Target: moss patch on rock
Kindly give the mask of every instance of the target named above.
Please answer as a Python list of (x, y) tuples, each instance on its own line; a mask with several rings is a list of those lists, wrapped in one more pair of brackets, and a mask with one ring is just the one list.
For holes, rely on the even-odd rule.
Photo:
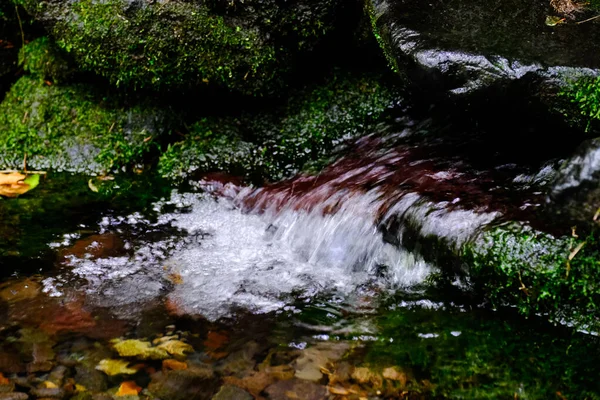
[(284, 6), (276, 2), (223, 2), (217, 1), (197, 3), (183, 1), (133, 2), (122, 0), (78, 0), (73, 2), (21, 0), (28, 11), (47, 26), (61, 47), (71, 54), (83, 69), (102, 75), (118, 86), (160, 89), (193, 87), (198, 85), (215, 84), (249, 94), (269, 92), (278, 87), (280, 73), (289, 67), (288, 53), (296, 51), (324, 34), (331, 18), (334, 0), (306, 2), (321, 4), (315, 10), (300, 6), (304, 3), (296, 0)]
[(19, 63), (25, 71), (44, 80), (50, 80), (55, 83), (63, 82), (73, 73), (74, 69), (57, 48), (53, 44), (48, 37), (41, 37), (23, 46), (19, 52)]
[(524, 315), (543, 315), (555, 322), (564, 322), (588, 329), (598, 329), (600, 325), (600, 280), (598, 274), (598, 268), (600, 264), (600, 242), (594, 233), (585, 238), (566, 237), (558, 238), (534, 230), (519, 224), (513, 223), (492, 228), (483, 233), (476, 242), (466, 246), (464, 253), (464, 262), (469, 266), (469, 276), (476, 290), (490, 300), (494, 306), (515, 306)]
[(75, 84), (66, 86), (50, 85), (34, 75), (21, 77), (13, 86), (0, 106), (0, 168), (21, 168), (26, 157), (29, 169), (48, 169), (86, 173), (98, 173), (107, 172), (143, 162), (145, 156), (155, 145), (155, 137), (162, 132), (162, 113), (144, 106), (126, 107), (96, 91), (87, 84)]
[(308, 89), (291, 97), (286, 105), (265, 112), (244, 114), (234, 117), (204, 118), (193, 125), (184, 140), (171, 145), (158, 162), (161, 175), (173, 178), (183, 178), (195, 170), (209, 171), (220, 170), (249, 177), (264, 177), (275, 180), (292, 175), (300, 169), (323, 158), (346, 139), (368, 131), (368, 127), (394, 102), (395, 94), (383, 85), (381, 76), (353, 77), (339, 74), (324, 86)]
[(562, 111), (565, 116), (573, 125), (582, 127), (588, 132), (592, 130), (597, 130), (600, 125), (600, 77), (584, 77), (572, 82), (564, 87), (558, 95), (566, 100), (572, 107), (565, 106)]

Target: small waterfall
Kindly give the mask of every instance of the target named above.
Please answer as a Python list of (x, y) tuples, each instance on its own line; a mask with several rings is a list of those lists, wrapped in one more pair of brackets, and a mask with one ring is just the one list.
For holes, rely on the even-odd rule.
[[(445, 141), (420, 139), (418, 146), (405, 139), (403, 132), (391, 138), (370, 136), (359, 139), (349, 153), (316, 175), (305, 175), (257, 189), (211, 179), (197, 183), (201, 193), (172, 193), (171, 197), (155, 204), (155, 217), (138, 215), (104, 218), (98, 231), (126, 238), (122, 255), (106, 257), (72, 256), (58, 275), (45, 280), (46, 291), (53, 296), (67, 296), (70, 288), (86, 287), (89, 304), (116, 309), (123, 318), (154, 300), (164, 301), (173, 314), (198, 315), (213, 320), (229, 316), (238, 309), (261, 313), (294, 309), (295, 302), (331, 296), (346, 299), (419, 286), (435, 269), (427, 247), (419, 244), (421, 239), (435, 239), (454, 252), (487, 225), (502, 218), (528, 218), (542, 195), (536, 188), (548, 173), (547, 168), (540, 172), (483, 158), (485, 162), (460, 155)], [(57, 245), (67, 247), (78, 239), (72, 235)]]

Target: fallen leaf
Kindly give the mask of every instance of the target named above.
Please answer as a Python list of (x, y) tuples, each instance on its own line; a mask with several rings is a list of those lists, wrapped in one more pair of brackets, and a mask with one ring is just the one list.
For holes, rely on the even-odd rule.
[(116, 396), (121, 396), (136, 395), (140, 393), (142, 389), (141, 387), (137, 386), (136, 382), (134, 381), (124, 381), (120, 386), (116, 394)]
[(177, 340), (171, 340), (160, 344), (156, 348), (167, 352), (172, 355), (180, 356), (184, 356), (188, 353), (195, 352), (192, 346), (184, 342)]
[(0, 173), (0, 196), (11, 197), (17, 197), (37, 187), (39, 183), (39, 175), (37, 174), (27, 176), (17, 172), (12, 172), (10, 173)]
[(162, 365), (163, 370), (184, 370), (188, 368), (188, 367), (187, 363), (178, 361), (173, 359), (166, 359), (168, 360), (163, 360)]
[(179, 336), (177, 335), (167, 335), (169, 336), (165, 336), (154, 339), (152, 342), (154, 345), (158, 345), (164, 342), (170, 341), (171, 340), (175, 340), (179, 339)]
[(50, 381), (44, 381), (42, 384), (42, 385), (44, 388), (53, 389), (59, 387), (56, 384)]
[(0, 385), (6, 385), (10, 384), (10, 382), (8, 378), (4, 377), (4, 376), (1, 372), (0, 375)]
[(124, 340), (116, 339), (112, 341), (114, 349), (123, 357), (134, 357), (142, 359), (148, 359), (159, 360), (168, 358), (168, 348), (163, 345), (157, 347), (153, 347), (150, 342), (133, 339)]
[(101, 371), (105, 373), (110, 376), (122, 374), (126, 374), (130, 375), (134, 374), (138, 372), (138, 370), (134, 368), (128, 367), (129, 362), (124, 360), (110, 359), (102, 359), (96, 367), (96, 369)]
[(75, 384), (75, 391), (78, 392), (83, 392), (87, 391), (87, 388), (83, 385), (79, 384)]
[(27, 176), (18, 172), (11, 172), (9, 173), (0, 173), (0, 185), (7, 185), (16, 184), (19, 182), (24, 180)]

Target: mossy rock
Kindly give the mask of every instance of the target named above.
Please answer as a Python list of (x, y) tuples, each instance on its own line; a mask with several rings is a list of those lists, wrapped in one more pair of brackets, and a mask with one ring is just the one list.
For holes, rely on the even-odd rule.
[(254, 113), (247, 112), (239, 116), (232, 116), (204, 118), (194, 124), (184, 140), (171, 145), (160, 158), (159, 169), (162, 175), (172, 178), (184, 178), (197, 169), (206, 172), (218, 170), (241, 176), (253, 178), (281, 179), (309, 166), (319, 169), (319, 161), (331, 154), (335, 147), (350, 138), (368, 131), (368, 126), (376, 122), (383, 112), (396, 101), (396, 93), (385, 86), (383, 77), (378, 75), (351, 76), (346, 74), (337, 74), (327, 84), (306, 89), (293, 95), (285, 105)]
[(144, 156), (156, 146), (156, 139), (165, 129), (165, 120), (162, 112), (149, 106), (127, 106), (86, 84), (57, 85), (46, 82), (33, 75), (27, 75), (19, 79), (13, 86), (0, 106), (0, 168), (22, 168), (25, 158), (28, 169), (44, 169), (97, 174), (132, 166), (144, 162)]
[(74, 66), (66, 59), (64, 54), (54, 45), (48, 37), (41, 37), (23, 46), (19, 52), (19, 63), (25, 71), (44, 80), (49, 80), (55, 83), (65, 81), (74, 73)]
[(600, 280), (598, 274), (598, 268), (600, 261), (600, 244), (595, 232), (586, 237), (556, 237), (533, 229), (525, 225), (516, 223), (509, 223), (499, 226), (491, 226), (475, 240), (463, 248), (463, 262), (468, 268), (468, 275), (476, 292), (483, 294), (495, 307), (508, 306), (516, 307), (524, 316), (543, 315), (555, 322), (572, 324), (581, 328), (597, 330), (600, 325)]
[(245, 93), (269, 93), (280, 87), (282, 75), (290, 66), (292, 55), (315, 44), (332, 26), (333, 10), (338, 0), (295, 0), (282, 4), (276, 0), (236, 2), (214, 0), (203, 2), (170, 1), (144, 2), (117, 0), (81, 0), (73, 1), (53, 0), (42, 2), (31, 0), (20, 0), (28, 11), (48, 28), (61, 47), (71, 54), (83, 69), (107, 77), (114, 85), (138, 88), (169, 89), (183, 89), (200, 85), (214, 84)]

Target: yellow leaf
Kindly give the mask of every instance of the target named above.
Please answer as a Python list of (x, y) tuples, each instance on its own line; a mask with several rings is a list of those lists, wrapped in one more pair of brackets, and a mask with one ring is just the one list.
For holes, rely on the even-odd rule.
[(177, 340), (171, 340), (160, 344), (157, 348), (165, 351), (172, 355), (185, 356), (185, 353), (190, 353), (195, 351), (192, 346), (184, 342)]
[(21, 181), (23, 181), (26, 177), (26, 175), (16, 172), (13, 172), (9, 173), (0, 173), (0, 185), (9, 185), (16, 184)]
[(87, 391), (87, 388), (84, 386), (80, 384), (75, 384), (75, 388), (76, 392), (83, 392)]
[(114, 349), (123, 357), (135, 357), (141, 359), (148, 359), (159, 360), (168, 358), (168, 350), (160, 347), (152, 347), (150, 342), (133, 339), (124, 340), (116, 339), (112, 341)]
[(39, 183), (39, 174), (31, 175), (27, 176), (17, 172), (11, 172), (9, 173), (0, 173), (0, 196), (11, 197), (17, 197), (22, 194), (23, 194), (36, 187)]
[(116, 394), (116, 396), (138, 395), (142, 388), (138, 386), (137, 385), (135, 381), (125, 381), (120, 385), (119, 389)]
[(42, 384), (42, 385), (44, 388), (53, 389), (59, 387), (56, 384), (50, 381), (44, 381)]
[(135, 374), (138, 370), (134, 368), (128, 367), (129, 362), (124, 360), (110, 359), (102, 359), (96, 367), (96, 369), (106, 373), (107, 375), (112, 376), (120, 374)]

